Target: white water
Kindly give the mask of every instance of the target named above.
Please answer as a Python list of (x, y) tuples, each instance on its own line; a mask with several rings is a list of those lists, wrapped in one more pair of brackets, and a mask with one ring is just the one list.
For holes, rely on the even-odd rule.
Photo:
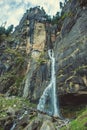
[(52, 107), (53, 110), (52, 115), (55, 116), (59, 116), (60, 114), (59, 109), (57, 104), (58, 102), (57, 103), (56, 89), (56, 81), (55, 66), (55, 59), (53, 50), (48, 50), (48, 54), (51, 61), (51, 79), (50, 83), (46, 88), (43, 93), (39, 101), (39, 103), (37, 107), (37, 109), (44, 112), (45, 110), (46, 102), (49, 95), (52, 94), (50, 98), (51, 98), (51, 104), (53, 104), (49, 107)]
[(10, 130), (14, 130), (14, 129), (16, 125), (16, 124), (15, 122)]
[[(17, 119), (20, 120), (27, 114), (28, 114), (28, 111), (25, 111), (22, 116), (21, 116)], [(14, 123), (10, 130), (14, 130), (17, 124), (15, 121)]]

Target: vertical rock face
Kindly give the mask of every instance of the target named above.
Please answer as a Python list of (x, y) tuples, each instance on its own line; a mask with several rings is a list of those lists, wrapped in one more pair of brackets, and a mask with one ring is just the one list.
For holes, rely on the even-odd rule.
[[(43, 9), (41, 9), (38, 7), (32, 8), (25, 13), (19, 24), (16, 28), (14, 34), (16, 40), (14, 43), (14, 48), (18, 49), (18, 54), (15, 54), (15, 49), (14, 52), (15, 58), (17, 58), (18, 66), (19, 64), (19, 60), (23, 59), (24, 63), (24, 58), (27, 61), (27, 69), (23, 87), (21, 91), (21, 95), (28, 98), (33, 101), (37, 101), (39, 99), (47, 85), (48, 85), (50, 77), (50, 61), (47, 54), (46, 50), (50, 48), (54, 48), (56, 63), (57, 86), (58, 91), (60, 94), (75, 93), (82, 93), (86, 92), (87, 88), (87, 48), (87, 4), (86, 0), (72, 0), (67, 2), (65, 6), (63, 8), (63, 14), (60, 19), (62, 27), (60, 32), (58, 32), (57, 28), (59, 27), (60, 29), (60, 25), (56, 25), (52, 26), (46, 19), (46, 14)], [(13, 54), (13, 50), (7, 60), (3, 59), (3, 64), (1, 60), (0, 65), (0, 76), (1, 74), (2, 76), (6, 69), (10, 69), (10, 65), (9, 67), (8, 64), (12, 56), (12, 60), (13, 62), (14, 57)], [(12, 62), (11, 66), (14, 70), (13, 65), (16, 69), (17, 71), (18, 71), (22, 64), (17, 68), (16, 68), (17, 66)], [(8, 62), (5, 66), (3, 65), (4, 61), (4, 60)], [(12, 83), (9, 81), (11, 84), (16, 81), (11, 79)], [(6, 87), (5, 91), (6, 92), (7, 90), (7, 82), (5, 86)], [(27, 54), (26, 58), (23, 57), (27, 52)], [(4, 51), (0, 52), (0, 56), (3, 52)], [(19, 55), (19, 52), (21, 52), (22, 55)], [(1, 87), (3, 83), (1, 79), (0, 83), (2, 82)], [(12, 73), (12, 75), (15, 74), (16, 73)], [(20, 73), (22, 72), (20, 69)], [(2, 49), (1, 45), (0, 48)], [(9, 54), (9, 49), (8, 52)], [(26, 66), (21, 66), (24, 67)], [(4, 88), (3, 86), (2, 89)]]
[[(43, 9), (42, 7), (40, 10), (40, 7), (33, 7), (35, 8), (31, 8), (31, 9), (26, 11), (26, 12), (22, 18), (19, 24), (16, 28), (14, 34), (16, 37), (19, 36), (20, 43), (19, 46), (18, 44), (19, 48), (23, 48), (25, 45), (25, 49), (28, 55), (33, 49), (33, 56), (35, 50), (35, 54), (44, 51), (44, 49), (49, 48), (49, 47), (52, 48), (52, 43), (55, 42), (56, 38), (56, 33), (57, 27), (56, 25), (52, 26), (47, 20), (47, 15)], [(22, 42), (23, 44), (23, 45), (21, 44)]]
[[(56, 62), (57, 70), (57, 85), (60, 91), (60, 94), (65, 93), (79, 93), (83, 91), (83, 94), (87, 89), (87, 83), (86, 85), (87, 77), (87, 60), (86, 56), (87, 50), (86, 51), (87, 43), (87, 21), (87, 6), (85, 5), (84, 4), (84, 9), (82, 6), (78, 6), (80, 5), (78, 1), (72, 0), (68, 9), (69, 9), (68, 12), (73, 11), (70, 13), (74, 14), (71, 16), (67, 16), (64, 21), (61, 32), (59, 33), (62, 35), (59, 35), (55, 43), (55, 53), (57, 64)], [(77, 10), (74, 9), (74, 5), (72, 10), (72, 8), (71, 8), (73, 4), (75, 4), (75, 8), (77, 8)], [(74, 24), (72, 20), (76, 20), (74, 22)], [(71, 23), (73, 23), (72, 26), (71, 28)], [(75, 14), (74, 12), (75, 10)]]
[(46, 37), (45, 24), (37, 22), (35, 22), (34, 36), (34, 39), (33, 50), (43, 51), (45, 46), (46, 41)]
[[(33, 7), (35, 8), (31, 8), (30, 10), (27, 10), (20, 22), (18, 26), (16, 28), (15, 35), (18, 35), (18, 33), (23, 36), (23, 37), (25, 41), (25, 48), (27, 53), (29, 54), (31, 50), (32, 48), (33, 50), (33, 55), (35, 54), (36, 55), (37, 51), (39, 54), (39, 52), (44, 50), (44, 48), (46, 41), (46, 33), (45, 28), (46, 18), (46, 14), (43, 9), (40, 9), (40, 7)], [(34, 50), (36, 52), (34, 53)]]
[[(46, 15), (45, 12), (38, 7), (34, 7), (36, 8), (32, 8), (31, 10), (27, 11), (27, 15), (26, 19), (28, 24), (26, 25), (27, 31), (27, 32), (25, 31), (26, 38), (25, 36), (26, 42), (26, 46), (25, 44), (26, 51), (30, 58), (29, 57), (28, 61), (30, 64), (30, 66), (27, 72), (27, 74), (24, 87), (23, 93), (23, 97), (29, 97), (30, 100), (36, 100), (39, 96), (39, 88), (41, 88), (40, 92), (41, 90), (41, 93), (44, 89), (46, 83), (45, 84), (43, 82), (46, 81), (48, 76), (47, 75), (48, 68), (47, 65), (48, 67), (46, 60), (48, 58), (44, 58), (46, 57), (44, 51), (46, 47), (46, 44), (48, 40), (46, 41), (47, 32), (46, 31), (46, 17), (45, 19)], [(24, 29), (24, 25), (23, 24), (22, 30)], [(44, 87), (40, 87), (43, 85), (44, 84), (44, 86)], [(22, 20), (24, 24), (24, 22), (22, 19), (21, 22)], [(20, 28), (20, 25), (19, 26)]]
[[(71, 2), (69, 1), (64, 8), (65, 12), (66, 13), (67, 13), (66, 17), (64, 18), (60, 34), (59, 33), (55, 42), (55, 37), (54, 37), (57, 32), (57, 30), (52, 31), (54, 27), (47, 23), (46, 24), (46, 43), (47, 43), (46, 47), (50, 48), (54, 47), (56, 60), (56, 69), (57, 81), (57, 85), (58, 93), (62, 94), (73, 93), (84, 93), (87, 89), (87, 60), (86, 56), (87, 50), (86, 51), (87, 43), (87, 20), (87, 15), (86, 17), (87, 12), (87, 8), (86, 6), (83, 8), (78, 1), (76, 1), (72, 0)], [(31, 79), (30, 87), (31, 85), (32, 91), (30, 88), (30, 99), (33, 100), (37, 101), (40, 97), (42, 94), (42, 93), (49, 81), (50, 69), (49, 61), (48, 58), (45, 53), (44, 57), (40, 59), (42, 59), (44, 58), (49, 69), (48, 70), (48, 75), (47, 79), (42, 82), (42, 80), (39, 72), (42, 60), (41, 62), (40, 60), (40, 65), (35, 70)], [(36, 26), (40, 25), (40, 23), (39, 22)], [(43, 40), (45, 38), (44, 36)], [(33, 46), (35, 46), (34, 43)], [(75, 4), (75, 8), (74, 6)], [(72, 7), (73, 5), (73, 9)]]

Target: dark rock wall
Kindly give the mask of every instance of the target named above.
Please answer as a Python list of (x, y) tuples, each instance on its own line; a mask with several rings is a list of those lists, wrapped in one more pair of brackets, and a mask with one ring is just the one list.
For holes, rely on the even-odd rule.
[(35, 22), (32, 18), (32, 20), (30, 20), (29, 27), (29, 35), (28, 35), (30, 38), (30, 43), (33, 44), (34, 36), (34, 26)]
[[(87, 90), (87, 60), (86, 56), (87, 52), (86, 48), (87, 46), (87, 11), (87, 7), (83, 8), (78, 6), (80, 4), (78, 3), (74, 3), (75, 1), (73, 0), (70, 5), (75, 4), (75, 9), (77, 5), (77, 10), (74, 15), (70, 18), (65, 19), (63, 24), (61, 32), (57, 39), (55, 43), (55, 53), (57, 64), (56, 62), (57, 70), (57, 84), (59, 91), (58, 91), (60, 94), (65, 93), (75, 93), (81, 90), (81, 91), (84, 90), (84, 91)], [(72, 20), (75, 20), (73, 24)], [(68, 20), (68, 24), (67, 22)], [(74, 6), (73, 7), (74, 9)]]

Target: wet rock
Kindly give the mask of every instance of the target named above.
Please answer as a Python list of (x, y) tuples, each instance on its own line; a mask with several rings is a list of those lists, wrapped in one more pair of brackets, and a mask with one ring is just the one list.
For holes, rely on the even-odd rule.
[(13, 124), (13, 121), (11, 120), (7, 120), (4, 125), (4, 130), (10, 130)]
[(39, 129), (41, 125), (41, 121), (37, 116), (37, 118), (30, 122), (28, 126), (27, 124), (27, 127), (23, 130), (39, 130)]
[(54, 124), (50, 121), (49, 120), (45, 120), (47, 121), (44, 121), (40, 129), (41, 130), (55, 130)]
[(43, 121), (50, 120), (48, 121), (52, 121), (52, 117), (49, 116), (45, 114), (40, 114), (39, 112), (38, 117), (39, 119)]
[(15, 127), (14, 130), (19, 130), (23, 129), (28, 125), (29, 121), (29, 115), (25, 115), (23, 116), (22, 116), (18, 118), (15, 120), (14, 119), (14, 123)]

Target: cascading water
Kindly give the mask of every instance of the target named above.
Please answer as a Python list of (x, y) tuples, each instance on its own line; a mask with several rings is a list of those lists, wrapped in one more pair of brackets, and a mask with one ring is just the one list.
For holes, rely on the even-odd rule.
[(20, 119), (24, 118), (25, 115), (28, 114), (28, 111), (26, 111), (21, 115), (23, 116), (18, 117), (17, 122), (14, 121), (13, 125), (10, 130), (14, 130), (19, 120), (22, 120)]
[(45, 108), (47, 99), (49, 96), (51, 101), (51, 106), (49, 106), (53, 109), (50, 111), (52, 112), (48, 111), (48, 114), (51, 113), (51, 115), (59, 117), (57, 116), (60, 116), (59, 107), (60, 106), (56, 104), (58, 104), (56, 93), (56, 81), (55, 66), (55, 59), (53, 50), (48, 50), (48, 54), (51, 61), (51, 79), (50, 83), (46, 88), (43, 93), (39, 101), (39, 103), (37, 107), (38, 110), (41, 111), (45, 112)]
[(16, 124), (15, 122), (10, 130), (14, 130), (16, 126)]

